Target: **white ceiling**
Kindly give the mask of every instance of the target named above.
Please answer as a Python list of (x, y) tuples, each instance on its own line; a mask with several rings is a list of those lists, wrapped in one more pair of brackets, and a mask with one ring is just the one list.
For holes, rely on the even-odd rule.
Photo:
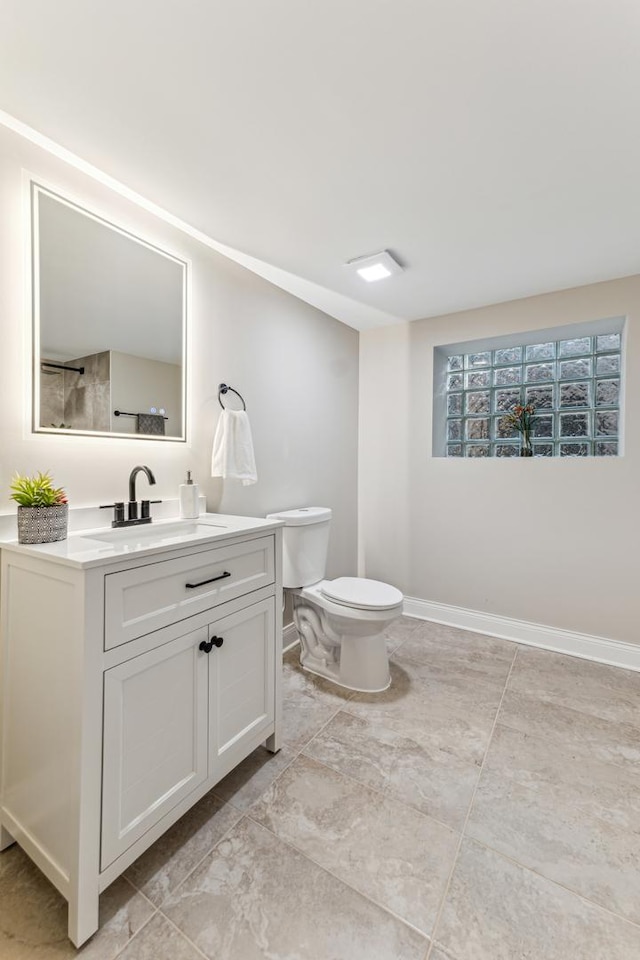
[[(537, 0), (529, 5), (508, 0), (230, 0), (113, 0), (103, 4), (74, 0), (3, 0), (0, 11), (0, 107), (233, 250), (251, 266), (353, 325), (362, 327), (422, 317), (640, 272), (639, 170), (640, 6), (636, 0)], [(369, 286), (343, 267), (344, 261), (388, 247), (407, 267), (405, 274)]]

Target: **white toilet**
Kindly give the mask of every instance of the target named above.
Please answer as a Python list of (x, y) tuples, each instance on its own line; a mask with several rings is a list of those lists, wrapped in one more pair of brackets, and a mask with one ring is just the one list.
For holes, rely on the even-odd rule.
[(388, 688), (390, 681), (388, 657), (383, 630), (402, 614), (403, 596), (398, 589), (383, 582), (353, 577), (343, 577), (333, 580), (324, 580), (331, 516), (331, 509), (321, 507), (310, 507), (270, 514), (267, 518), (283, 521), (283, 586), (292, 593), (294, 621), (301, 641), (301, 664), (306, 670), (327, 678), (348, 689), (365, 692), (379, 692)]

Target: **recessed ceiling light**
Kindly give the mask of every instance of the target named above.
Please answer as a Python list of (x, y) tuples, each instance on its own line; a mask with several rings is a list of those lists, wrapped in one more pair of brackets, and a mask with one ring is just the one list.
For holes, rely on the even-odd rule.
[(402, 272), (403, 268), (393, 257), (387, 250), (378, 253), (356, 258), (347, 262), (346, 266), (355, 269), (359, 276), (368, 282), (374, 282)]

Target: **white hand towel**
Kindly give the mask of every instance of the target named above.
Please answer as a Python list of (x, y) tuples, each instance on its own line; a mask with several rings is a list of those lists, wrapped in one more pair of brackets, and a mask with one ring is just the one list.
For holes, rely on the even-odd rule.
[(229, 479), (240, 479), (243, 485), (249, 485), (257, 482), (257, 475), (250, 424), (246, 411), (224, 409), (219, 418), (213, 443), (211, 476)]

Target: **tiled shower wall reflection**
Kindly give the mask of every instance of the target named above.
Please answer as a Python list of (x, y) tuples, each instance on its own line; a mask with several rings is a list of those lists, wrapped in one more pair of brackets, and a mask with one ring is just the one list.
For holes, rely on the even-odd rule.
[(110, 371), (110, 354), (108, 350), (100, 353), (67, 361), (68, 366), (85, 367), (84, 375), (70, 370), (61, 370), (41, 365), (40, 382), (40, 426), (84, 430), (110, 431), (110, 398), (111, 394)]
[(499, 457), (519, 456), (521, 435), (505, 421), (505, 414), (517, 404), (532, 404), (536, 410), (532, 431), (534, 456), (616, 456), (619, 451), (620, 411), (621, 333), (604, 334), (448, 356), (446, 384), (447, 395), (446, 456)]

